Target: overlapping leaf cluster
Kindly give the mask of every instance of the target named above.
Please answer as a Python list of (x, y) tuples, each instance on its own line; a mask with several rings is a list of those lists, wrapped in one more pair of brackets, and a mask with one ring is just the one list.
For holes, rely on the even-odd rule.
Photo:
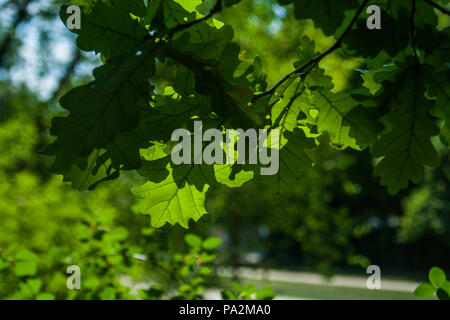
[[(79, 49), (100, 53), (104, 64), (95, 70), (93, 82), (70, 90), (59, 102), (69, 113), (53, 120), (51, 134), (58, 138), (46, 148), (46, 153), (56, 156), (51, 170), (62, 175), (78, 189), (92, 189), (101, 182), (117, 178), (122, 170), (135, 170), (148, 181), (132, 191), (141, 198), (140, 211), (152, 215), (152, 225), (159, 227), (168, 222), (188, 227), (190, 219), (197, 220), (206, 213), (204, 205), (206, 192), (211, 188), (238, 187), (252, 178), (261, 179), (277, 192), (282, 192), (301, 179), (301, 172), (314, 164), (307, 154), (318, 142), (318, 136), (326, 134), (334, 148), (370, 149), (379, 161), (374, 171), (392, 194), (407, 187), (410, 181), (418, 184), (423, 178), (425, 166), (438, 166), (439, 158), (431, 138), (441, 134), (443, 143), (448, 143), (449, 104), (448, 61), (449, 31), (438, 27), (436, 10), (425, 0), (403, 1), (378, 0), (383, 13), (381, 30), (368, 30), (365, 25), (367, 17), (365, 9), (371, 1), (363, 0), (334, 1), (278, 0), (281, 5), (294, 5), (297, 19), (313, 19), (315, 25), (327, 35), (334, 35), (337, 43), (326, 52), (318, 52), (313, 41), (304, 37), (293, 72), (269, 90), (259, 58), (249, 61), (242, 59), (239, 46), (233, 42), (233, 29), (211, 17), (226, 6), (235, 5), (240, 1), (216, 1), (206, 17), (197, 11), (203, 0), (175, 0), (129, 1), (76, 0), (71, 2), (83, 6), (82, 29), (75, 30)], [(193, 131), (194, 118), (203, 121), (204, 128), (264, 128), (280, 130), (281, 144), (267, 148), (280, 148), (280, 170), (275, 176), (260, 176), (258, 165), (173, 165), (170, 157), (172, 132), (180, 127)], [(321, 59), (341, 48), (344, 53), (364, 58), (359, 79), (340, 92), (335, 91), (333, 81), (320, 67)], [(161, 88), (155, 80), (158, 63), (174, 67), (177, 72), (169, 86)], [(64, 6), (61, 10), (62, 21), (67, 19)]]

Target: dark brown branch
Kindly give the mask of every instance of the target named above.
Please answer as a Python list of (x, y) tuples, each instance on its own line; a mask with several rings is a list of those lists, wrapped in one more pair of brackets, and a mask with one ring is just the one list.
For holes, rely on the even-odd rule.
[(450, 15), (450, 10), (449, 10), (442, 6), (438, 4), (431, 0), (423, 0), (427, 3), (433, 7), (437, 9), (443, 13), (447, 15)]
[(27, 9), (29, 5), (33, 0), (23, 0), (19, 5), (17, 10), (17, 14), (16, 18), (13, 23), (10, 31), (4, 40), (0, 47), (0, 67), (3, 65), (5, 57), (13, 40), (15, 32), (19, 24), (20, 24), (24, 21), (29, 18), (29, 14), (27, 10)]
[(167, 36), (169, 37), (178, 32), (182, 31), (191, 27), (197, 24), (207, 20), (213, 16), (214, 14), (219, 13), (222, 9), (222, 0), (217, 0), (216, 4), (215, 5), (209, 13), (205, 16), (197, 20), (192, 21), (188, 23), (179, 25), (173, 28), (168, 31)]
[(327, 50), (321, 54), (307, 62), (298, 68), (288, 74), (281, 79), (272, 87), (264, 92), (260, 94), (255, 95), (253, 99), (254, 101), (265, 96), (273, 94), (277, 88), (294, 75), (302, 74), (306, 70), (311, 66), (313, 67), (317, 65), (321, 60), (336, 50), (341, 47), (343, 40), (353, 27), (369, 0), (365, 0), (361, 6), (360, 6), (352, 20), (342, 34), (333, 45)]

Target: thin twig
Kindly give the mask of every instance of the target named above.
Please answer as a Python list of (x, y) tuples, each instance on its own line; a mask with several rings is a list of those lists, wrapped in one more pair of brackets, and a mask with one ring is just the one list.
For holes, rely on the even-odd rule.
[(18, 6), (17, 10), (17, 14), (16, 18), (13, 23), (8, 34), (4, 40), (0, 47), (0, 68), (4, 63), (4, 61), (12, 42), (13, 42), (16, 30), (19, 25), (30, 17), (30, 15), (28, 11), (28, 7), (33, 0), (23, 0)]
[(179, 25), (173, 28), (168, 31), (167, 36), (170, 37), (174, 34), (189, 28), (197, 24), (207, 20), (213, 16), (214, 14), (219, 13), (222, 9), (222, 0), (217, 0), (216, 4), (215, 5), (209, 13), (205, 16), (199, 19), (192, 21), (188, 23)]
[(413, 50), (413, 54), (416, 60), (418, 59), (416, 46), (415, 39), (415, 20), (416, 4), (416, 0), (413, 0), (412, 5), (410, 17), (410, 33), (411, 43)]
[(437, 9), (443, 13), (447, 15), (450, 15), (450, 10), (449, 10), (442, 6), (438, 4), (431, 0), (423, 0), (427, 3), (433, 7)]
[(335, 43), (327, 50), (318, 56), (312, 59), (293, 71), (286, 75), (281, 79), (272, 87), (266, 91), (262, 93), (255, 95), (253, 99), (254, 101), (265, 96), (273, 94), (277, 88), (290, 78), (291, 76), (295, 75), (300, 74), (310, 66), (312, 65), (315, 66), (325, 57), (333, 52), (337, 49), (341, 47), (344, 38), (350, 31), (356, 22), (369, 0), (365, 0), (361, 6), (360, 6), (352, 20), (345, 30)]

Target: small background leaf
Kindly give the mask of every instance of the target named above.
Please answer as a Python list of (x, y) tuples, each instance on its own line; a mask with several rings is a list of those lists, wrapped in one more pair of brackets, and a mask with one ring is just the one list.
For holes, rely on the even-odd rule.
[(431, 285), (427, 283), (423, 283), (425, 284), (422, 284), (415, 289), (414, 294), (415, 296), (420, 298), (427, 299), (433, 296), (436, 291), (436, 288), (435, 288)]
[(222, 242), (222, 240), (220, 238), (216, 237), (210, 237), (205, 240), (203, 244), (203, 248), (209, 250), (217, 248)]
[(192, 247), (198, 247), (200, 246), (202, 242), (201, 238), (193, 234), (188, 234), (185, 236), (185, 240), (188, 245)]
[(434, 287), (439, 288), (446, 280), (446, 276), (443, 270), (437, 267), (434, 267), (430, 269), (429, 274), (429, 280)]

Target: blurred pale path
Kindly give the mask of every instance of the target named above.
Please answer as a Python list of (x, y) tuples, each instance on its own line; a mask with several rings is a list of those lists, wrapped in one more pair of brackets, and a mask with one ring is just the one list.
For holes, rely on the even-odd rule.
[[(337, 275), (329, 279), (317, 273), (279, 270), (269, 270), (245, 268), (237, 268), (236, 273), (243, 279), (276, 282), (285, 282), (303, 284), (307, 284), (333, 286), (341, 287), (362, 288), (367, 289), (366, 282), (369, 275), (365, 276), (345, 275)], [(394, 279), (390, 278), (384, 279), (382, 278), (381, 287), (385, 290), (411, 292), (421, 283), (419, 282)], [(230, 269), (221, 269), (219, 272), (219, 276), (224, 277), (229, 277), (233, 274)]]
[[(359, 299), (364, 300), (376, 300), (380, 299), (393, 300), (404, 300), (415, 299), (412, 293), (416, 287), (420, 284), (419, 282), (388, 277), (382, 278), (380, 290), (371, 290), (366, 287), (367, 276), (361, 275), (337, 275), (329, 279), (317, 273), (281, 270), (268, 270), (245, 268), (237, 268), (235, 274), (239, 275), (240, 282), (243, 284), (253, 284), (259, 288), (267, 286), (271, 286), (276, 296), (275, 300), (310, 300), (314, 299), (335, 300)], [(153, 283), (151, 281), (145, 282), (133, 283), (132, 279), (128, 277), (123, 277), (120, 281), (124, 284), (131, 287), (133, 292), (150, 287)], [(221, 288), (210, 288), (204, 292), (205, 299), (210, 300), (221, 300)], [(231, 268), (222, 268), (217, 271), (224, 284), (228, 284), (231, 280), (233, 273)]]

